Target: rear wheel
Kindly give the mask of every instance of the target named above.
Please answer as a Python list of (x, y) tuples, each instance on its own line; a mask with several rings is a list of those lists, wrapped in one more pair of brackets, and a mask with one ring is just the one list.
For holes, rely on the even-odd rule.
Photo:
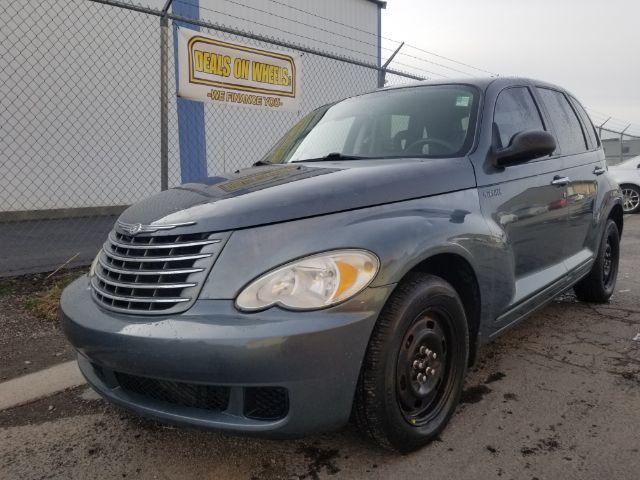
[(589, 274), (574, 286), (574, 290), (578, 299), (586, 302), (601, 303), (607, 302), (613, 293), (617, 279), (619, 259), (619, 234), (617, 226), (613, 220), (609, 219), (606, 225), (603, 239), (602, 239), (599, 251), (591, 270)]
[(438, 277), (425, 274), (415, 274), (403, 281), (397, 288), (380, 315), (368, 347), (357, 390), (355, 402), (355, 416), (359, 428), (383, 447), (402, 452), (412, 451), (430, 442), (443, 430), (455, 409), (462, 389), (467, 362), (469, 346), (467, 323), (464, 308), (458, 295), (451, 285)]
[(621, 185), (621, 189), (623, 196), (623, 212), (626, 214), (636, 213), (636, 212), (640, 211), (640, 187), (633, 185), (629, 184)]

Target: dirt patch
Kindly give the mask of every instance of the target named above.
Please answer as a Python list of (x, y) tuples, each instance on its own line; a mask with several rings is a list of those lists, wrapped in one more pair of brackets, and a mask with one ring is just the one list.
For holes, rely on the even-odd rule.
[(502, 372), (498, 371), (490, 374), (486, 379), (484, 383), (489, 384), (489, 383), (493, 383), (501, 380), (507, 376)]
[(0, 382), (36, 371), (73, 358), (73, 351), (61, 333), (56, 317), (56, 313), (60, 295), (65, 286), (85, 272), (85, 268), (59, 272), (49, 277), (48, 274), (37, 274), (0, 280)]
[(0, 428), (5, 428), (26, 425), (37, 425), (46, 422), (69, 417), (74, 417), (80, 415), (98, 413), (109, 407), (102, 399), (86, 399), (82, 397), (82, 393), (90, 387), (82, 386), (65, 391), (29, 404), (5, 410), (0, 412)]
[(480, 402), (484, 396), (492, 391), (490, 388), (485, 385), (476, 385), (467, 388), (463, 390), (460, 402), (462, 404), (471, 404)]
[(336, 465), (335, 461), (339, 456), (339, 449), (326, 449), (318, 447), (314, 445), (302, 445), (298, 451), (298, 453), (304, 454), (305, 458), (310, 461), (308, 467), (308, 471), (304, 474), (299, 476), (300, 479), (307, 479), (318, 480), (320, 477), (320, 473), (325, 472), (329, 475), (335, 475), (341, 471)]
[(556, 451), (560, 449), (561, 447), (560, 443), (556, 437), (548, 437), (539, 440), (535, 446), (526, 446), (522, 447), (520, 451), (523, 457), (540, 454), (541, 453), (548, 453)]

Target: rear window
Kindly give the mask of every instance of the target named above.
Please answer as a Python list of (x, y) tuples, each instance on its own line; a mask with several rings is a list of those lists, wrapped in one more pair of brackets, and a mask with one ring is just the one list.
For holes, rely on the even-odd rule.
[(582, 121), (585, 128), (588, 139), (589, 139), (591, 148), (595, 148), (600, 145), (599, 139), (596, 132), (595, 128), (589, 116), (586, 111), (582, 106), (575, 98), (571, 97), (571, 102)]
[(579, 120), (574, 110), (563, 93), (553, 90), (545, 88), (537, 88), (540, 94), (551, 120), (560, 152), (564, 155), (569, 155), (578, 154), (587, 151), (587, 146), (585, 137)]

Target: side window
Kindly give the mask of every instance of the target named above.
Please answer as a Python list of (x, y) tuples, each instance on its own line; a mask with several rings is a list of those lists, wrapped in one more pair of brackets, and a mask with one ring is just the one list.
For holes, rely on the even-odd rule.
[(550, 116), (555, 132), (558, 145), (563, 155), (571, 155), (581, 153), (587, 150), (586, 140), (577, 116), (564, 94), (557, 91), (544, 88), (537, 88)]
[(599, 140), (597, 136), (595, 128), (589, 116), (586, 111), (582, 106), (575, 98), (571, 98), (571, 102), (582, 121), (585, 127), (586, 133), (590, 141), (592, 148), (595, 148), (600, 145)]
[(529, 89), (525, 87), (514, 87), (502, 91), (499, 95), (496, 104), (494, 115), (494, 124), (496, 125), (502, 147), (508, 146), (512, 137), (517, 133), (530, 130), (544, 130), (542, 120)]

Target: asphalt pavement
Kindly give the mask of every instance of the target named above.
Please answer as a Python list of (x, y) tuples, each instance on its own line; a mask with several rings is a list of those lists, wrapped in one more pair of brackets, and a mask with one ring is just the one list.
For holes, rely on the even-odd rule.
[(390, 454), (360, 438), (353, 428), (294, 441), (277, 441), (238, 437), (172, 427), (139, 418), (102, 401), (84, 387), (78, 387), (20, 407), (0, 412), (0, 479), (78, 478), (206, 479), (418, 479), (636, 479), (640, 478), (640, 342), (633, 339), (640, 331), (640, 215), (626, 218), (619, 278), (615, 294), (608, 305), (581, 304), (570, 294), (564, 295), (482, 350), (477, 364), (468, 376), (461, 406), (440, 439), (420, 451), (404, 456)]

